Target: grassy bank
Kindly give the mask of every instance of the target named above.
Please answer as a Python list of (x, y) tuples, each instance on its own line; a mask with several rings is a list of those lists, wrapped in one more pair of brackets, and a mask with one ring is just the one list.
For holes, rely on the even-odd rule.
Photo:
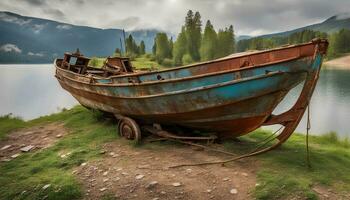
[[(19, 119), (6, 116), (0, 118), (0, 135), (2, 140), (13, 130), (56, 122), (64, 123), (69, 133), (52, 146), (44, 150), (24, 154), (12, 161), (0, 163), (0, 199), (82, 199), (83, 189), (73, 174), (74, 169), (82, 163), (101, 158), (101, 150), (103, 144), (110, 141), (117, 142), (124, 142), (126, 141), (117, 139), (114, 120), (103, 118), (100, 113), (90, 111), (78, 105), (72, 109), (63, 111), (59, 113), (25, 122)], [(319, 186), (327, 188), (340, 195), (350, 190), (350, 143), (346, 140), (339, 140), (334, 132), (323, 136), (311, 136), (310, 143), (311, 169), (306, 165), (305, 140), (304, 136), (300, 134), (295, 134), (280, 148), (266, 154), (252, 158), (257, 160), (261, 164), (257, 173), (257, 186), (253, 192), (256, 199), (290, 199), (294, 197), (318, 199), (314, 188)], [(242, 138), (240, 143), (229, 141), (224, 143), (225, 150), (236, 152), (244, 152), (254, 147), (258, 141), (267, 136), (272, 132), (258, 130), (251, 134)], [(151, 144), (153, 149), (163, 148), (155, 143), (142, 146), (136, 148), (148, 148)], [(70, 156), (62, 159), (59, 155), (63, 152), (69, 152)], [(49, 188), (41, 189), (45, 184), (51, 184)], [(173, 143), (162, 143), (162, 147)]]
[[(140, 57), (137, 57), (131, 60), (132, 66), (137, 69), (159, 69), (164, 67), (154, 61), (152, 61), (149, 55), (144, 55)], [(102, 67), (106, 58), (102, 58), (94, 57), (90, 60), (89, 64), (90, 66), (101, 67)]]

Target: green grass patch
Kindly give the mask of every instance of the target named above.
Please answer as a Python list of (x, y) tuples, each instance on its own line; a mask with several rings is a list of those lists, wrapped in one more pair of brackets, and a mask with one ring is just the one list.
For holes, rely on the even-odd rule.
[(22, 128), (25, 126), (25, 122), (20, 118), (16, 117), (14, 117), (10, 114), (7, 114), (9, 115), (0, 116), (0, 140), (6, 137), (6, 135), (12, 131), (16, 130), (17, 129)]
[[(115, 122), (111, 119), (101, 117), (96, 112), (92, 112), (78, 105), (72, 109), (26, 122), (21, 121), (23, 127), (29, 127), (35, 125), (53, 122), (63, 122), (69, 130), (69, 134), (59, 141), (53, 146), (45, 150), (24, 154), (12, 161), (0, 164), (0, 195), (0, 199), (78, 199), (83, 195), (79, 184), (72, 174), (72, 169), (77, 166), (86, 161), (99, 158), (101, 149), (101, 144), (113, 140), (117, 137), (116, 134)], [(59, 155), (63, 152), (71, 154), (63, 158)], [(47, 184), (52, 184), (45, 191), (42, 187)]]
[[(256, 157), (262, 164), (261, 168), (257, 175), (257, 181), (260, 185), (255, 188), (254, 194), (257, 199), (279, 199), (292, 198), (296, 196), (305, 199), (316, 199), (318, 195), (311, 189), (316, 185), (321, 185), (332, 188), (339, 193), (345, 192), (350, 190), (350, 151), (348, 139), (340, 140), (337, 136), (335, 132), (320, 136), (309, 136), (311, 168), (307, 167), (306, 154), (305, 135), (294, 133), (290, 139), (279, 148)], [(272, 133), (268, 131), (258, 130), (242, 138), (242, 142), (237, 144), (226, 142), (225, 145), (226, 149), (230, 151), (248, 152), (248, 149), (254, 149), (255, 145), (264, 138)]]

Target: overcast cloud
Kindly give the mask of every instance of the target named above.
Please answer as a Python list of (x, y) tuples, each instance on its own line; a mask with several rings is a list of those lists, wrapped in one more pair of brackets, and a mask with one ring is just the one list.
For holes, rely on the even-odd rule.
[(184, 22), (184, 17), (189, 9), (200, 12), (202, 16), (203, 25), (207, 19), (211, 20), (216, 29), (233, 24), (236, 34), (241, 35), (257, 35), (288, 30), (315, 23), (321, 22), (329, 17), (337, 14), (350, 12), (350, 0), (0, 0), (0, 10), (14, 12), (22, 15), (31, 16), (55, 20), (78, 25), (84, 25), (102, 28), (123, 28), (127, 30), (144, 29), (154, 28), (163, 30), (177, 34)]

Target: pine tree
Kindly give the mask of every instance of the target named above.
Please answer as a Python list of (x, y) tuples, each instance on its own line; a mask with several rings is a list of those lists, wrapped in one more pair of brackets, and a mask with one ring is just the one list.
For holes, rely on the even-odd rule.
[(174, 65), (181, 65), (182, 63), (182, 57), (186, 54), (187, 46), (187, 39), (186, 34), (185, 27), (183, 26), (180, 33), (179, 34), (176, 41), (175, 41), (173, 49), (173, 55)]
[(199, 61), (200, 59), (199, 50), (201, 38), (201, 17), (199, 13), (200, 12), (196, 12), (194, 16), (192, 10), (189, 10), (185, 19), (185, 25), (187, 44), (187, 53), (191, 56), (194, 61)]
[(174, 42), (173, 44), (173, 40), (172, 36), (169, 40), (169, 53), (171, 55), (169, 55), (171, 59), (173, 56), (173, 50)]
[(202, 61), (211, 60), (215, 58), (215, 52), (217, 48), (217, 35), (212, 24), (211, 24), (210, 20), (208, 20), (205, 27), (203, 36), (201, 44), (200, 52), (200, 56)]
[(140, 52), (139, 51), (140, 55), (144, 55), (145, 53), (145, 44), (143, 40), (142, 40), (140, 44), (140, 48), (139, 46)]
[(156, 58), (158, 62), (158, 63), (162, 63), (165, 58), (170, 58), (171, 54), (169, 44), (168, 38), (166, 34), (167, 33), (157, 33), (156, 38)]

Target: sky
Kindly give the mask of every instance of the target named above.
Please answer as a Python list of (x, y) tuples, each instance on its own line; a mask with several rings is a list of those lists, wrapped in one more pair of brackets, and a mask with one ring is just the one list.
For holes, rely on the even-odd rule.
[(176, 34), (180, 31), (181, 27), (184, 23), (184, 18), (188, 10), (198, 11), (201, 13), (203, 26), (209, 18), (216, 29), (226, 27), (233, 24), (236, 35), (249, 35), (253, 36), (289, 30), (312, 24), (321, 22), (334, 15), (345, 13), (346, 16), (350, 11), (350, 0), (0, 0), (0, 10), (14, 12), (21, 15), (43, 18), (78, 25), (83, 25), (101, 28), (123, 28), (127, 30), (150, 29), (154, 28)]

